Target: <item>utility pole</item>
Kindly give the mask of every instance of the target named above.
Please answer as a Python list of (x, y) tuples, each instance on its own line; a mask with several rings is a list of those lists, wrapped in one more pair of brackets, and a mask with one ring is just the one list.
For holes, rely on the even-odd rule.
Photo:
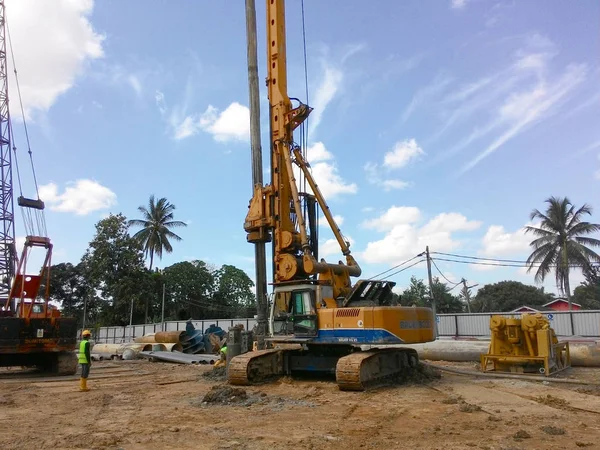
[[(262, 151), (260, 133), (260, 107), (258, 73), (257, 39), (256, 10), (254, 0), (245, 0), (246, 12), (247, 52), (249, 94), (250, 124), (252, 171), (252, 182), (253, 192), (256, 185), (263, 186)], [(267, 308), (266, 250), (264, 242), (255, 243), (255, 264), (257, 319), (257, 348), (260, 350), (265, 348)]]
[(130, 328), (132, 326), (133, 310), (134, 301), (133, 296), (131, 300), (130, 316), (130, 320), (129, 324)]
[(428, 277), (431, 299), (431, 305), (433, 313), (434, 322), (433, 327), (434, 325), (434, 338), (437, 339), (437, 321), (436, 306), (436, 302), (433, 289), (433, 284), (431, 266), (431, 260), (428, 246), (426, 246), (426, 255), (427, 265)]
[(467, 286), (467, 282), (463, 277), (461, 281), (463, 284), (463, 289), (462, 293), (467, 303), (468, 311), (469, 313), (473, 312), (471, 311), (470, 296), (470, 289), (479, 285), (477, 284), (471, 286)]
[(88, 297), (87, 294), (84, 298), (84, 306), (82, 322), (82, 328), (84, 331), (85, 327), (87, 311), (87, 301)]
[(165, 331), (164, 319), (165, 303), (165, 283), (163, 283), (162, 301), (162, 305), (161, 324), (161, 330), (164, 331)]

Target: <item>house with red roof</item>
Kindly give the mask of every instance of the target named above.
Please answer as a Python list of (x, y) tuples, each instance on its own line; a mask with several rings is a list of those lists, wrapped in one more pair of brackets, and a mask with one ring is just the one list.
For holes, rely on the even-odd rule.
[[(541, 312), (564, 311), (568, 311), (569, 309), (568, 300), (565, 298), (557, 298), (541, 306), (534, 306), (524, 305), (510, 312), (513, 313), (534, 313)], [(581, 305), (572, 301), (572, 310), (576, 311), (581, 309)]]

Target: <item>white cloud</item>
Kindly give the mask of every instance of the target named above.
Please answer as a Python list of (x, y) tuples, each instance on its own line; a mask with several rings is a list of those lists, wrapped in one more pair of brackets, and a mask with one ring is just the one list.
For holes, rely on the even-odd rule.
[[(218, 142), (241, 141), (249, 141), (250, 127), (249, 108), (236, 102), (232, 102), (226, 109), (221, 112), (210, 104), (202, 115), (193, 114), (182, 116), (176, 111), (172, 113), (169, 119), (171, 125), (173, 129), (173, 139), (180, 140), (196, 135), (199, 131), (204, 131), (212, 135), (214, 140)], [(157, 106), (163, 115), (166, 110), (166, 105), (163, 93), (157, 91), (156, 98)]]
[(411, 183), (404, 180), (387, 178), (383, 171), (388, 173), (392, 170), (402, 168), (408, 165), (412, 161), (416, 160), (426, 153), (423, 150), (417, 143), (415, 138), (396, 142), (392, 150), (384, 154), (384, 162), (380, 166), (371, 162), (367, 162), (364, 167), (366, 174), (367, 180), (372, 184), (381, 186), (386, 191), (401, 189), (411, 186)]
[(418, 226), (421, 216), (421, 212), (417, 207), (393, 206), (380, 217), (365, 222), (364, 226), (386, 232), (385, 236), (380, 240), (368, 243), (361, 257), (368, 263), (376, 263), (397, 264), (424, 251), (428, 245), (437, 251), (451, 251), (459, 246), (460, 242), (455, 239), (452, 234), (456, 232), (473, 231), (481, 225), (479, 221), (470, 221), (460, 214), (456, 213), (442, 213), (430, 220), (422, 226)]
[(514, 255), (521, 255), (529, 249), (529, 244), (533, 238), (531, 235), (526, 235), (524, 227), (512, 232), (507, 232), (503, 226), (497, 225), (491, 225), (488, 229), (482, 240), (483, 247), (480, 252), (483, 256), (492, 257), (498, 257)]
[[(7, 17), (18, 73), (24, 106), (28, 117), (33, 110), (46, 111), (54, 104), (58, 97), (70, 89), (78, 76), (83, 73), (89, 61), (104, 57), (102, 45), (104, 37), (94, 30), (89, 20), (94, 4), (93, 0), (70, 1), (62, 0), (49, 2), (34, 0), (6, 0)], [(9, 57), (10, 84), (15, 87), (12, 62)], [(19, 112), (18, 108), (14, 108), (15, 115)]]
[(386, 179), (381, 173), (380, 167), (376, 164), (371, 162), (365, 163), (364, 169), (366, 173), (367, 180), (369, 183), (383, 187), (384, 191), (388, 192), (387, 191), (399, 189), (403, 189), (411, 185), (410, 183), (399, 179)]
[(421, 147), (417, 143), (413, 137), (413, 139), (397, 142), (392, 151), (386, 153), (384, 157), (384, 164), (386, 167), (395, 169), (404, 167), (412, 161), (425, 154)]
[[(339, 255), (340, 259), (344, 259), (340, 249), (339, 244), (336, 239), (327, 239), (324, 243), (319, 245), (319, 258), (326, 258), (333, 255)], [(351, 237), (347, 236), (343, 236), (345, 240), (350, 243), (351, 249), (355, 241)]]
[(373, 228), (379, 231), (388, 231), (392, 229), (397, 225), (412, 224), (420, 220), (421, 216), (421, 212), (417, 207), (397, 206), (391, 206), (384, 214), (377, 218), (368, 220), (362, 224), (367, 228)]
[(200, 127), (211, 134), (216, 141), (223, 142), (234, 140), (241, 141), (249, 141), (250, 131), (250, 115), (249, 108), (236, 102), (232, 102), (224, 111), (219, 114), (217, 110), (210, 105), (207, 110), (200, 118)]
[(467, 2), (467, 0), (451, 0), (451, 8), (454, 9), (461, 9), (465, 7)]
[[(333, 218), (337, 225), (340, 226), (344, 223), (344, 217), (340, 215), (333, 215)], [(320, 226), (329, 227), (329, 225), (325, 216), (321, 216), (319, 219), (319, 224)]]
[[(310, 165), (310, 171), (320, 191), (326, 199), (332, 198), (342, 194), (355, 194), (358, 190), (358, 186), (354, 183), (348, 183), (340, 176), (332, 154), (326, 148), (322, 142), (317, 142), (307, 148), (307, 160)], [(299, 182), (302, 178), (300, 169), (294, 165), (294, 175)], [(307, 185), (307, 192), (312, 193), (311, 187)]]
[(63, 212), (71, 212), (77, 215), (86, 215), (91, 212), (108, 208), (116, 204), (116, 194), (108, 188), (93, 180), (85, 179), (80, 179), (76, 181), (68, 183), (63, 193), (59, 193), (58, 185), (51, 183), (39, 187), (40, 199), (49, 204), (51, 210)]
[(309, 133), (312, 134), (320, 124), (323, 113), (338, 91), (341, 85), (343, 78), (343, 73), (338, 69), (325, 64), (322, 80), (315, 92), (311, 105), (314, 109), (310, 116), (309, 125)]

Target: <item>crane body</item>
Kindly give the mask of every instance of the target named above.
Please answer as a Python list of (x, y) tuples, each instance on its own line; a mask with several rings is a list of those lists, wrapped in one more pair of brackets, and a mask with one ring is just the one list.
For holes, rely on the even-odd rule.
[[(19, 366), (34, 366), (55, 374), (72, 376), (77, 370), (77, 358), (74, 353), (77, 342), (77, 320), (71, 317), (62, 317), (60, 311), (49, 303), (49, 289), (52, 248), (52, 243), (45, 234), (44, 203), (38, 198), (26, 198), (21, 191), (16, 203), (22, 210), (27, 234), (20, 259), (16, 254), (14, 234), (13, 190), (12, 164), (18, 166), (15, 147), (12, 141), (12, 127), (9, 109), (6, 38), (8, 29), (5, 12), (5, 0), (0, 0), (0, 180), (2, 194), (0, 198), (0, 299), (0, 367)], [(40, 271), (31, 271), (28, 265), (33, 251), (45, 253)], [(11, 160), (11, 150), (16, 154)], [(20, 188), (22, 180), (18, 176)], [(16, 68), (15, 77), (18, 86)]]
[[(246, 353), (232, 358), (228, 370), (228, 382), (242, 385), (279, 375), (308, 371), (334, 373), (339, 387), (344, 390), (362, 390), (369, 385), (393, 376), (418, 363), (417, 352), (408, 348), (386, 347), (372, 348), (378, 346), (429, 342), (435, 339), (433, 311), (429, 308), (396, 306), (392, 303), (394, 282), (383, 280), (360, 280), (352, 286), (351, 277), (360, 277), (361, 270), (339, 228), (314, 178), (302, 149), (294, 142), (294, 132), (310, 115), (312, 108), (288, 96), (287, 87), (285, 11), (285, 0), (266, 0), (267, 50), (267, 85), (269, 98), (271, 181), (267, 186), (256, 183), (244, 225), (249, 243), (273, 243), (273, 286), (267, 340), (272, 348)], [(346, 261), (331, 263), (318, 258), (317, 206), (321, 209)], [(312, 192), (300, 192), (297, 174), (304, 177)]]

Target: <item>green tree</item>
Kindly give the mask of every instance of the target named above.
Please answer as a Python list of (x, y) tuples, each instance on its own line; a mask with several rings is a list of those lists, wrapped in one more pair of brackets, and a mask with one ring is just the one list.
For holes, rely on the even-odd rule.
[[(87, 317), (95, 317), (99, 311), (100, 304), (87, 279), (83, 264), (74, 265), (70, 263), (61, 263), (50, 267), (50, 281), (49, 292), (50, 300), (59, 304), (61, 309), (61, 314), (66, 317), (76, 317), (78, 324), (81, 327), (83, 320), (84, 303)], [(90, 323), (86, 317), (86, 325)], [(46, 288), (42, 285), (41, 292)]]
[(592, 209), (586, 204), (576, 210), (568, 198), (551, 197), (546, 200), (547, 208), (544, 214), (535, 208), (529, 216), (532, 221), (540, 220), (540, 227), (527, 226), (525, 231), (537, 237), (529, 245), (534, 248), (527, 260), (528, 272), (537, 267), (535, 281), (541, 284), (554, 267), (557, 285), (567, 298), (570, 310), (572, 309), (569, 279), (570, 267), (575, 266), (586, 268), (593, 262), (600, 262), (600, 256), (589, 247), (600, 247), (600, 240), (587, 236), (600, 230), (600, 224), (595, 224), (583, 221), (585, 215), (591, 215)]
[[(450, 289), (447, 284), (443, 283), (437, 277), (433, 279), (433, 292), (436, 303), (436, 313), (455, 313), (464, 311), (464, 306), (460, 299), (450, 293)], [(403, 291), (400, 300), (401, 305), (406, 306), (413, 306), (411, 305), (431, 307), (431, 295), (429, 287), (425, 285), (424, 281), (412, 276), (410, 286)]]
[(214, 312), (218, 317), (231, 318), (252, 315), (256, 314), (255, 303), (255, 296), (252, 290), (254, 283), (244, 271), (232, 265), (224, 265), (214, 273), (215, 279), (215, 289), (213, 297), (213, 304)]
[(144, 308), (147, 287), (150, 274), (144, 267), (142, 249), (138, 241), (129, 235), (126, 219), (122, 214), (112, 215), (99, 221), (96, 225), (96, 233), (84, 255), (81, 263), (92, 289), (99, 293), (102, 303), (99, 321), (104, 325), (124, 325), (129, 323), (130, 307), (132, 300), (134, 304), (134, 309), (136, 313)]
[(150, 195), (148, 206), (139, 206), (138, 210), (142, 215), (143, 219), (132, 219), (127, 223), (131, 226), (140, 226), (143, 228), (133, 235), (142, 245), (145, 253), (145, 257), (150, 257), (149, 269), (152, 270), (154, 255), (162, 258), (163, 250), (170, 254), (173, 249), (170, 240), (182, 241), (181, 237), (171, 231), (171, 228), (182, 227), (188, 226), (185, 222), (177, 221), (173, 220), (174, 216), (175, 205), (168, 202), (166, 198), (161, 198), (156, 202), (154, 195)]
[(170, 318), (186, 319), (191, 317), (200, 319), (205, 318), (210, 318), (209, 310), (210, 312), (215, 279), (214, 276), (203, 261), (196, 260), (176, 263), (164, 269), (163, 273), (166, 290), (165, 303), (166, 316)]
[(573, 301), (579, 304), (586, 309), (600, 309), (600, 265), (596, 266), (590, 266), (584, 270), (585, 281), (580, 284), (574, 291), (573, 297)]
[(473, 312), (504, 312), (511, 311), (523, 305), (534, 306), (540, 306), (554, 300), (554, 295), (550, 293), (545, 293), (543, 288), (538, 288), (534, 286), (529, 286), (517, 281), (502, 281), (497, 283), (484, 285), (477, 293), (471, 303)]

